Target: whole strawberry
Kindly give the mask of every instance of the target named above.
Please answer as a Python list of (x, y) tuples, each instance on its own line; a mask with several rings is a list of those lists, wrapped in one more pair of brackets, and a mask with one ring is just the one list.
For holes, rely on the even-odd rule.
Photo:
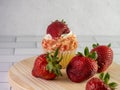
[(93, 44), (93, 50), (92, 48), (91, 52), (97, 51), (96, 52), (98, 56), (97, 58), (98, 68), (98, 73), (103, 72), (112, 64), (113, 58), (113, 52), (111, 48), (110, 49), (111, 44), (107, 45), (109, 46), (105, 45)]
[(109, 83), (110, 76), (107, 72), (104, 76), (104, 73), (101, 73), (99, 77), (101, 78), (94, 77), (87, 82), (86, 86), (86, 90), (115, 90), (115, 87), (118, 85), (114, 82)]
[(57, 56), (58, 54), (58, 48), (55, 53), (54, 52), (54, 56), (52, 53), (42, 54), (36, 58), (32, 72), (32, 75), (36, 77), (38, 77), (49, 80), (52, 79), (53, 79), (57, 76), (62, 75), (60, 69), (62, 68), (60, 64), (58, 63), (60, 62), (62, 58), (59, 59)]
[(56, 38), (61, 36), (62, 34), (66, 34), (70, 32), (70, 31), (66, 23), (64, 22), (66, 21), (61, 20), (63, 21), (59, 21), (57, 20), (53, 22), (48, 26), (47, 31), (46, 33), (51, 35), (53, 37), (51, 38)]
[(82, 55), (83, 54), (79, 52), (76, 56), (74, 56), (68, 65), (66, 71), (69, 79), (74, 82), (81, 82), (88, 79), (89, 78), (95, 75), (98, 69), (98, 68), (97, 64), (95, 60), (96, 56), (96, 53), (95, 52), (91, 53), (89, 53), (89, 51), (87, 47), (86, 47), (84, 51), (85, 55), (86, 56)]

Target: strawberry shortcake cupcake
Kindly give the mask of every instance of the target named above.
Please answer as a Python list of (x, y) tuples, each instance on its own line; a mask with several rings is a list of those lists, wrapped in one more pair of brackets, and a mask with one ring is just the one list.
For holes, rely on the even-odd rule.
[(42, 42), (42, 46), (45, 52), (53, 52), (57, 49), (55, 48), (59, 48), (59, 56), (62, 56), (63, 57), (60, 63), (62, 66), (62, 68), (66, 68), (67, 65), (74, 55), (75, 55), (77, 47), (78, 47), (78, 43), (77, 40), (76, 35), (72, 33), (72, 30), (71, 32), (67, 25), (63, 20), (61, 21), (55, 20), (57, 21), (52, 22), (48, 27), (46, 33), (46, 34), (43, 39)]

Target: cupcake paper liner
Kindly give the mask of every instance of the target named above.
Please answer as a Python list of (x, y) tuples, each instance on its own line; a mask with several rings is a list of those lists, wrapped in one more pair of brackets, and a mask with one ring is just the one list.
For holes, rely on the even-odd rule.
[(60, 54), (58, 55), (63, 57), (63, 58), (60, 63), (61, 64), (63, 69), (65, 69), (66, 68), (68, 64), (75, 55), (76, 54), (76, 50), (71, 50), (73, 51), (67, 51), (58, 53)]

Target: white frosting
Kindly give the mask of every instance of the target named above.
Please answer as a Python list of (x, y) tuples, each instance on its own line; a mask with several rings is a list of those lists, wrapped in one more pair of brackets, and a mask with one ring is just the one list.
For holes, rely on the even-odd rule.
[(53, 37), (49, 34), (46, 34), (44, 38), (44, 39), (49, 40), (53, 39), (51, 38)]
[[(67, 34), (62, 34), (61, 37), (66, 38), (70, 36), (71, 35), (73, 35), (72, 31), (71, 31)], [(44, 39), (49, 40), (53, 39), (51, 38), (53, 37), (49, 34), (46, 34), (44, 38)], [(76, 35), (74, 35), (74, 36), (75, 36)]]
[(71, 30), (68, 34), (62, 34), (61, 37), (66, 38), (70, 36), (70, 35), (74, 35), (73, 34)]

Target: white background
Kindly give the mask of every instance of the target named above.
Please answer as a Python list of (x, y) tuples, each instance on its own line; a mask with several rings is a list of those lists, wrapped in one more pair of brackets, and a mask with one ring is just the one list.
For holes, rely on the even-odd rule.
[(120, 0), (0, 0), (0, 35), (25, 35), (44, 35), (47, 27), (51, 22), (57, 19), (62, 20), (60, 19), (64, 19), (67, 23), (70, 28), (75, 34), (80, 35), (120, 35)]

